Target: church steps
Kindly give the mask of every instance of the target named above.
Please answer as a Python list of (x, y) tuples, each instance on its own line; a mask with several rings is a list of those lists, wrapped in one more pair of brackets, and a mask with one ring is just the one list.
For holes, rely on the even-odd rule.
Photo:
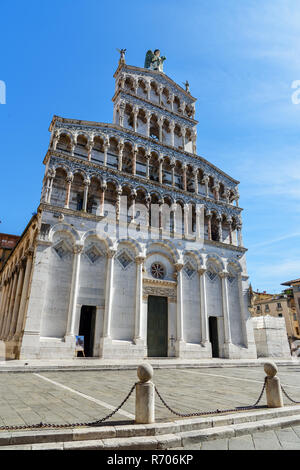
[(87, 449), (117, 450), (128, 449), (166, 449), (208, 440), (239, 436), (256, 432), (298, 425), (300, 424), (300, 406), (289, 406), (281, 409), (267, 409), (203, 418), (183, 419), (171, 422), (146, 425), (106, 426), (95, 428), (58, 429), (44, 430), (0, 432), (0, 450), (10, 449), (15, 450), (33, 450), (62, 449), (66, 450)]

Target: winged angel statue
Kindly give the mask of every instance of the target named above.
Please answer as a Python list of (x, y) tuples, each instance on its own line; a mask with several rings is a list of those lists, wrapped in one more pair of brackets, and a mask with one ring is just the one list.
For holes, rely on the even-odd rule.
[(148, 50), (146, 54), (144, 68), (148, 68), (152, 70), (156, 70), (162, 72), (163, 72), (163, 64), (166, 59), (164, 56), (160, 57), (160, 50), (156, 49), (153, 54), (152, 50)]

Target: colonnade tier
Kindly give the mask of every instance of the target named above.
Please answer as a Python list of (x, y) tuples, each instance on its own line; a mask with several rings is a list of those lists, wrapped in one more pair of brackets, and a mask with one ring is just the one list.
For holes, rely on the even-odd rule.
[(161, 106), (168, 111), (170, 111), (186, 118), (194, 120), (195, 114), (195, 105), (194, 103), (195, 99), (187, 97), (183, 98), (183, 94), (177, 94), (168, 86), (158, 82), (152, 77), (143, 77), (123, 72), (118, 77), (116, 81), (116, 92), (115, 97), (118, 92), (132, 93), (138, 97), (138, 98), (145, 99)]
[(136, 145), (128, 141), (102, 135), (91, 135), (80, 132), (76, 134), (64, 129), (56, 129), (49, 148), (65, 153), (77, 158), (101, 164), (106, 167), (114, 169), (126, 174), (136, 176), (167, 185), (171, 188), (182, 190), (190, 194), (200, 194), (228, 204), (235, 203), (238, 207), (239, 195), (237, 186), (228, 185), (214, 174), (208, 174), (206, 170), (196, 164), (187, 163), (151, 149)]
[(241, 246), (241, 221), (239, 216), (232, 216), (215, 210), (205, 209), (203, 205), (194, 203), (186, 204), (179, 198), (177, 199), (173, 196), (166, 195), (162, 197), (155, 192), (149, 193), (142, 187), (135, 188), (129, 184), (120, 184), (117, 180), (111, 179), (104, 181), (96, 176), (88, 178), (79, 171), (73, 173), (65, 167), (58, 167), (49, 169), (44, 185), (41, 202), (58, 207), (91, 213), (100, 216), (108, 215), (115, 216), (119, 220), (122, 195), (126, 198), (126, 214), (130, 215), (128, 221), (135, 221), (145, 226), (154, 226), (153, 205), (157, 205), (159, 210), (157, 222), (157, 227), (177, 233), (194, 233), (205, 239), (227, 243), (231, 245)]
[(187, 151), (196, 155), (196, 139), (197, 135), (195, 126), (189, 126), (181, 120), (177, 120), (172, 114), (168, 115), (167, 113), (162, 114), (158, 112), (136, 103), (132, 103), (121, 97), (115, 104), (114, 109), (114, 123), (120, 126), (134, 131), (144, 136), (158, 141), (163, 144), (166, 144), (181, 150)]

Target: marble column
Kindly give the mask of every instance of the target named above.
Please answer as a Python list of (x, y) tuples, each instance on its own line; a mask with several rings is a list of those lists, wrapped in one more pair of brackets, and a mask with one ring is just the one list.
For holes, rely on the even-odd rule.
[(182, 169), (183, 173), (183, 190), (186, 191), (187, 191), (187, 168), (186, 164), (184, 164)]
[(7, 285), (6, 281), (3, 281), (2, 284), (1, 289), (1, 293), (0, 310), (0, 331), (1, 329), (2, 315), (4, 304), (6, 299), (6, 295)]
[(135, 146), (133, 150), (132, 168), (132, 174), (135, 175), (136, 175), (136, 162), (138, 150), (136, 146)]
[(146, 127), (146, 137), (150, 138), (150, 129), (151, 113), (149, 112), (147, 112), (146, 117), (147, 122)]
[(134, 107), (133, 114), (133, 128), (134, 132), (137, 132), (137, 120), (138, 112), (138, 108)]
[(246, 348), (248, 348), (248, 341), (247, 326), (246, 321), (247, 323), (247, 314), (245, 310), (245, 306), (243, 294), (242, 277), (242, 273), (238, 271), (237, 275), (237, 279), (239, 294), (239, 299), (241, 315), (242, 330), (243, 336), (243, 341)]
[(67, 185), (66, 190), (65, 204), (64, 206), (65, 208), (69, 208), (70, 195), (72, 182), (73, 180), (73, 176), (72, 174), (68, 174), (66, 181)]
[(116, 220), (119, 221), (120, 217), (120, 206), (121, 200), (122, 188), (123, 187), (119, 186), (116, 192)]
[(207, 211), (206, 214), (207, 219), (208, 235), (208, 240), (212, 240), (211, 223), (212, 213), (209, 211)]
[(72, 342), (77, 333), (75, 330), (76, 320), (76, 313), (77, 301), (79, 286), (80, 269), (81, 255), (83, 251), (83, 245), (76, 244), (73, 248), (73, 255), (72, 276), (70, 293), (69, 308), (68, 313), (67, 328), (66, 332), (65, 339), (66, 340), (70, 339)]
[(227, 285), (228, 279), (227, 280), (228, 274), (229, 273), (225, 272), (221, 272), (220, 274), (222, 286), (222, 305), (223, 313), (224, 329), (224, 333), (225, 343), (232, 343), (230, 327), (229, 309), (228, 288), (228, 283)]
[(219, 193), (220, 189), (220, 185), (218, 182), (214, 184), (213, 188), (214, 194), (216, 201), (219, 201)]
[(111, 319), (112, 309), (113, 287), (114, 263), (114, 257), (116, 253), (116, 250), (109, 249), (107, 259), (106, 281), (105, 292), (105, 307), (104, 314), (103, 337), (106, 338), (111, 338)]
[(174, 93), (171, 93), (170, 95), (170, 99), (171, 111), (174, 111)]
[(119, 152), (118, 165), (118, 171), (122, 171), (123, 156), (124, 142), (119, 142), (118, 147)]
[(159, 142), (162, 143), (163, 139), (163, 124), (164, 120), (161, 116), (158, 120), (159, 132)]
[(196, 207), (196, 239), (199, 240), (201, 239), (201, 236), (204, 240), (204, 222), (203, 220), (204, 216), (203, 211), (204, 211), (203, 207), (202, 207), (197, 204)]
[(12, 314), (12, 319), (10, 328), (9, 333), (9, 337), (12, 338), (14, 334), (16, 329), (16, 325), (20, 304), (22, 289), (24, 278), (24, 264), (22, 261), (19, 266), (18, 281), (17, 285), (15, 302), (14, 307)]
[(185, 238), (188, 238), (189, 234), (189, 216), (190, 210), (192, 210), (190, 205), (189, 204), (185, 204), (184, 207), (184, 234)]
[(232, 219), (230, 218), (227, 220), (228, 224), (229, 238), (229, 244), (231, 244), (231, 246), (233, 242), (232, 237)]
[(106, 166), (107, 166), (107, 151), (108, 153), (109, 143), (107, 142), (105, 142), (103, 146), (104, 152), (104, 158), (103, 165)]
[(195, 194), (198, 194), (198, 169), (194, 169), (193, 173), (194, 177), (194, 186)]
[(174, 148), (175, 143), (174, 145), (175, 139), (174, 133), (175, 127), (175, 122), (173, 121), (171, 121), (170, 125), (169, 125), (171, 137), (171, 147), (172, 145)]
[(13, 281), (12, 277), (10, 277), (7, 282), (7, 292), (5, 302), (3, 309), (3, 314), (1, 328), (1, 336), (0, 334), (1, 339), (5, 340), (5, 327), (7, 319), (7, 312), (8, 310), (11, 297), (11, 293), (13, 282)]
[(243, 247), (242, 232), (241, 233), (242, 227), (242, 225), (240, 224), (238, 225), (237, 226), (237, 233), (238, 245), (239, 247)]
[(223, 237), (222, 222), (222, 215), (219, 214), (217, 217), (218, 225), (218, 241), (222, 242)]
[(175, 186), (175, 162), (171, 162), (170, 167), (171, 165), (171, 182), (173, 189)]
[(185, 149), (185, 145), (186, 141), (185, 136), (186, 138), (186, 129), (184, 126), (181, 130), (182, 136), (182, 146), (184, 151)]
[(136, 291), (135, 314), (135, 322), (134, 343), (142, 339), (142, 310), (143, 288), (143, 263), (145, 259), (142, 255), (135, 258), (136, 264)]
[(131, 202), (130, 206), (131, 218), (131, 222), (134, 222), (135, 220), (135, 212), (136, 214), (135, 207), (135, 202), (137, 195), (137, 194), (136, 190), (132, 190), (131, 194), (130, 195), (130, 202)]
[(106, 183), (103, 183), (102, 185), (100, 197), (100, 216), (104, 216), (105, 196), (105, 192), (107, 188), (107, 187)]
[(210, 342), (209, 337), (209, 330), (208, 315), (207, 308), (206, 285), (206, 279), (205, 277), (206, 269), (199, 269), (198, 272), (199, 276), (200, 288), (200, 311), (201, 333), (201, 343), (203, 346), (207, 346)]
[(206, 185), (205, 186), (205, 196), (208, 197), (209, 191), (208, 182), (209, 184), (209, 179), (208, 175), (204, 175), (203, 179), (202, 180), (202, 184)]
[(88, 156), (88, 161), (91, 161), (92, 156), (92, 152), (93, 144), (94, 143), (90, 142), (87, 144)]
[(83, 211), (86, 212), (87, 210), (88, 191), (90, 183), (90, 181), (89, 179), (85, 179), (84, 182), (84, 189), (83, 206)]
[(158, 161), (159, 161), (159, 183), (162, 184), (163, 182), (163, 157), (161, 154)]
[(27, 300), (29, 295), (29, 286), (32, 267), (33, 257), (33, 249), (29, 249), (26, 255), (27, 258), (24, 278), (21, 296), (19, 309), (15, 336), (19, 337), (22, 332), (24, 324), (25, 313)]
[(17, 273), (16, 270), (13, 276), (12, 285), (12, 287), (10, 297), (10, 299), (7, 311), (5, 324), (4, 327), (4, 339), (7, 340), (8, 338), (8, 334), (9, 332), (12, 319), (12, 315), (15, 299), (17, 284)]
[(150, 171), (150, 162), (151, 154), (150, 152), (146, 154), (146, 179), (149, 180), (150, 174), (149, 169)]
[(171, 210), (173, 214), (173, 229), (174, 235), (177, 231), (176, 216), (177, 207), (177, 204), (176, 203), (172, 204), (171, 209)]
[(54, 177), (52, 176), (51, 176), (48, 178), (49, 182), (49, 186), (47, 187), (46, 198), (46, 203), (51, 204), (51, 199), (53, 184)]
[(177, 335), (177, 342), (180, 342), (179, 343), (184, 341), (183, 334), (183, 303), (182, 282), (182, 273), (183, 263), (175, 263), (175, 268), (177, 272), (177, 316), (176, 314), (177, 325), (176, 329)]

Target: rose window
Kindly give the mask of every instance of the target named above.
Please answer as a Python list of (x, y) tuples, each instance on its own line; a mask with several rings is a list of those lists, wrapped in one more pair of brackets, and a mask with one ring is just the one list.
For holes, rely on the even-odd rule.
[(165, 274), (165, 270), (162, 264), (156, 262), (152, 264), (151, 269), (151, 273), (154, 278), (159, 279), (163, 279)]

